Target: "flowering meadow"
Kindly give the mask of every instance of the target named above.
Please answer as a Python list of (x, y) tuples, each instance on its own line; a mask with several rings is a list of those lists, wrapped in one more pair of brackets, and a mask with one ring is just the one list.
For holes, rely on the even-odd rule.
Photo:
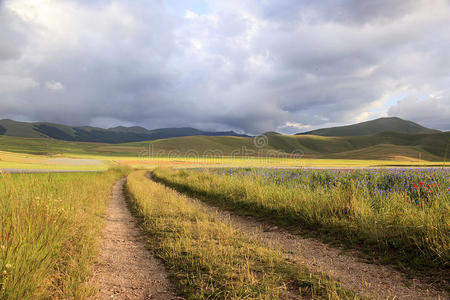
[(314, 190), (318, 188), (335, 189), (339, 187), (352, 187), (362, 191), (366, 194), (373, 207), (377, 209), (381, 209), (386, 200), (393, 196), (402, 195), (404, 201), (414, 206), (427, 206), (439, 199), (441, 195), (450, 195), (450, 169), (436, 168), (396, 168), (394, 169), (322, 169), (324, 170), (310, 169), (289, 170), (283, 169), (222, 169), (208, 170), (220, 175), (232, 175), (237, 174), (264, 178), (268, 184), (280, 185), (291, 188), (300, 188)]
[(227, 168), (223, 169), (180, 170), (156, 169), (153, 174), (154, 178), (171, 186), (223, 208), (254, 216), (293, 230), (300, 231), (362, 250), (371, 258), (395, 264), (400, 268), (427, 272), (446, 271), (450, 266), (450, 185), (449, 181), (450, 170), (441, 168), (413, 169), (306, 169), (289, 170), (277, 169)]

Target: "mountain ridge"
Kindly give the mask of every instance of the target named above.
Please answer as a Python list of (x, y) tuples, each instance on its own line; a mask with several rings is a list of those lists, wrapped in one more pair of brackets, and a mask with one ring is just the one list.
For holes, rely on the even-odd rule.
[[(215, 132), (199, 130), (191, 127), (161, 128), (149, 130), (140, 126), (118, 126), (105, 129), (103, 128), (88, 126), (73, 126), (44, 122), (21, 122), (8, 119), (0, 120), (0, 135), (30, 138), (50, 138), (58, 140), (78, 142), (91, 142), (117, 144), (139, 142), (146, 142), (171, 138), (195, 136), (211, 136), (250, 137), (249, 135), (239, 134), (233, 131), (219, 131)], [(319, 129), (297, 134), (292, 136), (343, 137), (351, 137), (374, 136), (389, 132), (393, 133), (410, 134), (429, 134), (440, 133), (439, 130), (430, 129), (413, 122), (401, 119), (396, 117), (390, 118), (381, 118), (351, 125)], [(262, 134), (271, 140), (277, 140), (289, 148), (293, 147), (292, 142), (288, 142), (284, 139), (279, 139), (285, 135), (272, 131)], [(322, 147), (328, 148), (330, 146), (322, 143)], [(333, 139), (329, 139), (329, 143), (333, 143)]]
[(8, 119), (0, 120), (0, 135), (33, 138), (50, 138), (67, 141), (111, 143), (115, 144), (131, 142), (148, 141), (167, 138), (202, 135), (205, 136), (233, 136), (248, 137), (248, 135), (240, 134), (233, 131), (218, 131), (216, 132), (204, 131), (189, 127), (169, 128), (162, 128), (150, 130), (143, 127), (137, 126), (128, 127), (122, 126), (118, 126), (106, 129), (97, 127), (87, 126), (73, 126), (44, 122), (21, 122)]
[(322, 128), (301, 133), (297, 133), (296, 135), (308, 135), (331, 136), (359, 136), (375, 134), (383, 132), (396, 132), (410, 134), (428, 134), (441, 132), (438, 130), (427, 128), (414, 122), (396, 117), (385, 117), (358, 123), (349, 125), (332, 127), (326, 128)]

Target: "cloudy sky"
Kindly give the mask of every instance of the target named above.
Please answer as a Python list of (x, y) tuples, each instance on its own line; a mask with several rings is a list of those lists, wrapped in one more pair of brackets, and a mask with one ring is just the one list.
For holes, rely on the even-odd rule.
[(77, 125), (108, 127), (119, 125), (140, 125), (149, 128), (189, 126), (207, 130), (233, 130), (255, 134), (270, 130), (291, 133), (327, 126), (353, 123), (383, 116), (398, 116), (437, 129), (450, 130), (450, 0), (322, 0), (210, 0), (0, 0), (0, 117), (26, 121), (46, 121)]

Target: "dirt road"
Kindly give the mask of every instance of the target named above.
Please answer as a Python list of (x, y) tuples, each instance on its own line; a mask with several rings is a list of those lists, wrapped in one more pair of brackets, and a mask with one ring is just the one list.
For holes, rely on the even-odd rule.
[(106, 224), (101, 242), (101, 247), (98, 262), (95, 264), (90, 284), (97, 287), (97, 295), (92, 299), (178, 299), (172, 290), (170, 285), (164, 268), (160, 261), (153, 257), (151, 253), (145, 246), (147, 240), (142, 232), (136, 225), (136, 221), (130, 213), (126, 204), (123, 193), (123, 187), (126, 179), (122, 179), (115, 184), (107, 213)]

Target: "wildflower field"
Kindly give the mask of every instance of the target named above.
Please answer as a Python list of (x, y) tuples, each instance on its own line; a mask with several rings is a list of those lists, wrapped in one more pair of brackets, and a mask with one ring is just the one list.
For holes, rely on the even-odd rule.
[(290, 170), (268, 169), (230, 169), (192, 170), (182, 170), (158, 169), (153, 172), (154, 179), (223, 208), (247, 215), (252, 215), (293, 230), (313, 235), (354, 248), (362, 250), (368, 258), (391, 263), (404, 270), (428, 273), (447, 273), (450, 266), (450, 204), (449, 169), (374, 169), (360, 170), (348, 169), (320, 170), (310, 169)]
[(0, 174), (0, 299), (81, 299), (91, 294), (92, 290), (85, 285), (91, 263), (96, 253), (96, 242), (102, 228), (102, 218), (108, 202), (112, 183), (125, 174), (120, 170), (113, 169), (103, 173), (39, 174)]
[(179, 294), (186, 299), (298, 299), (302, 297), (318, 299), (361, 299), (351, 291), (344, 289), (334, 280), (323, 274), (310, 272), (303, 266), (287, 259), (278, 251), (268, 248), (258, 241), (249, 237), (240, 231), (229, 222), (225, 222), (211, 215), (199, 204), (163, 185), (148, 180), (145, 171), (138, 171), (130, 174), (127, 181), (127, 190), (130, 201), (136, 213), (142, 217), (142, 226), (149, 233), (150, 243), (148, 244), (163, 261)]

